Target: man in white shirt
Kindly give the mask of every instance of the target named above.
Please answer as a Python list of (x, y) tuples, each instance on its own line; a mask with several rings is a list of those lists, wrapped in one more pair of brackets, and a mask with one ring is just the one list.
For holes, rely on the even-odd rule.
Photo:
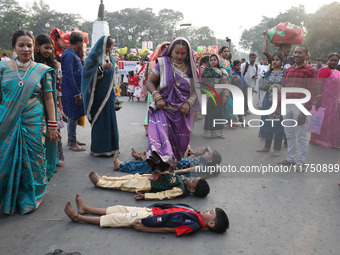
[[(255, 53), (250, 53), (249, 56), (249, 62), (250, 63), (246, 62), (241, 65), (241, 72), (243, 75), (245, 80), (253, 89), (253, 93), (257, 93), (256, 89), (255, 91), (256, 85), (256, 81), (258, 78), (258, 67), (255, 63), (257, 56)], [(245, 112), (248, 116), (250, 114), (248, 111), (247, 97), (247, 93), (245, 91)]]
[(9, 59), (6, 53), (3, 53), (1, 57), (1, 61), (10, 61), (10, 57)]
[(256, 91), (258, 92), (257, 95), (257, 105), (256, 105), (258, 109), (261, 109), (262, 105), (262, 102), (264, 97), (266, 93), (266, 91), (259, 89), (260, 82), (264, 79), (265, 75), (265, 74), (268, 70), (268, 59), (265, 57), (261, 60), (262, 64), (258, 65), (258, 78), (256, 82)]

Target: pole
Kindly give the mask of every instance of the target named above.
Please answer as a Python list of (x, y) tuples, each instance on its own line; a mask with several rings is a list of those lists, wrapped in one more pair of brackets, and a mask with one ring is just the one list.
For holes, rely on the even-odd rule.
[(118, 28), (117, 30), (117, 43), (119, 47), (119, 37)]

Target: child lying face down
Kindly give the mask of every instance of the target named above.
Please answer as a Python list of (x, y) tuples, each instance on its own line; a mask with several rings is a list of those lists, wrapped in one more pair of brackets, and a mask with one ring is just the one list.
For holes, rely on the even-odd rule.
[(131, 192), (136, 192), (135, 198), (136, 200), (151, 199), (159, 200), (168, 199), (172, 199), (178, 197), (183, 197), (192, 194), (198, 197), (204, 197), (208, 195), (210, 188), (206, 180), (199, 178), (186, 178), (180, 175), (168, 174), (161, 174), (157, 180), (150, 180), (151, 175), (141, 175), (137, 174), (118, 177), (99, 176), (96, 172), (92, 172), (88, 175), (91, 181), (96, 187), (114, 189)]
[[(229, 221), (225, 212), (221, 208), (208, 209), (202, 212), (200, 212), (190, 206), (182, 204), (168, 204), (160, 203), (145, 207), (113, 206), (106, 208), (93, 208), (85, 204), (81, 199), (79, 193), (76, 196), (76, 204), (78, 208), (78, 214), (72, 207), (70, 201), (66, 203), (64, 211), (71, 220), (75, 222), (83, 222), (98, 225), (101, 227), (132, 227), (139, 231), (158, 233), (173, 233), (177, 236), (179, 236), (195, 232), (206, 228), (213, 232), (224, 233), (229, 226)], [(84, 216), (83, 214), (90, 214), (99, 215), (99, 217)]]

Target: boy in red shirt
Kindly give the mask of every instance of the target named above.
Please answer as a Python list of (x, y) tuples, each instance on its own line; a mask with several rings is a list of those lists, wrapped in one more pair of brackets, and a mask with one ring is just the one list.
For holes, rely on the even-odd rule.
[[(72, 207), (70, 201), (67, 202), (65, 206), (65, 212), (70, 219), (75, 222), (83, 222), (98, 225), (101, 227), (132, 227), (139, 231), (145, 232), (162, 233), (173, 233), (177, 236), (193, 233), (204, 228), (208, 228), (211, 232), (224, 233), (229, 226), (229, 221), (227, 215), (222, 209), (218, 208), (206, 210), (202, 213), (185, 204), (155, 204), (148, 207), (139, 207), (115, 206), (104, 208), (93, 208), (85, 204), (81, 199), (79, 194), (76, 195), (76, 202), (79, 214)], [(81, 214), (91, 214), (100, 215), (101, 217), (84, 216)]]

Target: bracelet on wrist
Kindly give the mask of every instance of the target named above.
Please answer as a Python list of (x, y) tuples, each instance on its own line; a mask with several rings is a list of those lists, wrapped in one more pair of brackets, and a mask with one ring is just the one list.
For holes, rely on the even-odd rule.
[(47, 125), (48, 129), (57, 129), (58, 128), (58, 124), (57, 121), (54, 121), (48, 120), (48, 124)]
[(154, 91), (153, 91), (151, 95), (154, 96), (154, 94), (160, 93), (156, 90)]
[(161, 100), (163, 100), (163, 97), (161, 96), (156, 99), (155, 100), (156, 103)]
[(194, 104), (195, 100), (193, 97), (189, 97), (186, 101), (189, 105), (191, 108)]

